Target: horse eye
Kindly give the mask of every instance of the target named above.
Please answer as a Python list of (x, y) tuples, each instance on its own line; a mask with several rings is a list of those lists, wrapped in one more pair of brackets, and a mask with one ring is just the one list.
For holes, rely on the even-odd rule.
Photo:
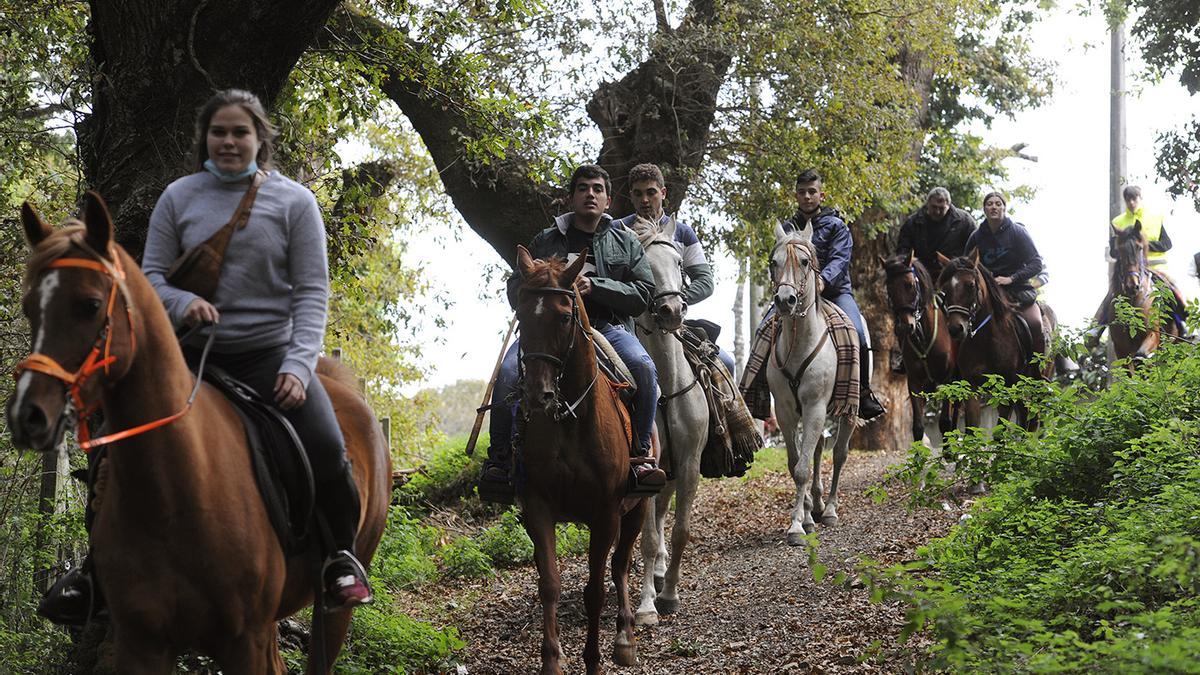
[(801, 261), (803, 266), (805, 267), (809, 266), (810, 262), (808, 259), (804, 259)]
[(560, 317), (560, 323), (563, 325), (569, 325), (572, 319), (571, 315), (567, 314), (561, 314)]
[(88, 319), (94, 317), (100, 310), (103, 304), (101, 300), (96, 298), (85, 298), (80, 300), (76, 301), (74, 309), (76, 316), (82, 319)]

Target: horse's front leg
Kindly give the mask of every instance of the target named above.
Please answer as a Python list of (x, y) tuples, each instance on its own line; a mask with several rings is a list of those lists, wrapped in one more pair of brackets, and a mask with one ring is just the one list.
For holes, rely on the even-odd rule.
[(848, 418), (839, 418), (837, 422), (833, 450), (833, 469), (828, 499), (821, 517), (822, 524), (832, 527), (837, 525), (839, 519), (837, 510), (839, 482), (842, 469), (848, 457), (850, 440), (852, 433), (852, 426)]
[(543, 639), (541, 648), (542, 666), (541, 675), (562, 675), (560, 662), (562, 657), (557, 620), (557, 610), (560, 594), (560, 579), (556, 556), (556, 538), (555, 525), (548, 505), (533, 503), (525, 506), (523, 514), (525, 528), (534, 545), (534, 556), (539, 575), (538, 586), (543, 618)]
[(652, 500), (646, 499), (623, 516), (620, 523), (620, 529), (612, 560), (612, 576), (617, 596), (617, 629), (614, 646), (613, 660), (620, 666), (635, 666), (637, 662), (636, 640), (633, 628), (635, 621), (629, 597), (629, 573), (632, 560), (632, 554), (640, 526), (650, 521), (648, 511), (652, 504)]
[(820, 519), (825, 509), (823, 495), (824, 489), (822, 477), (822, 458), (825, 445), (824, 420), (822, 420), (822, 433), (818, 435), (813, 455), (812, 468), (812, 480), (810, 488), (811, 504), (810, 513), (814, 520)]
[(927, 431), (924, 419), (924, 401), (917, 393), (910, 390), (910, 405), (912, 417), (911, 424), (911, 428), (914, 442), (921, 442)]
[(588, 561), (589, 565), (589, 577), (584, 591), (585, 609), (587, 617), (587, 635), (583, 656), (586, 672), (590, 674), (599, 673), (600, 652), (598, 643), (600, 622), (600, 616), (604, 606), (606, 587), (605, 569), (609, 552), (611, 549), (619, 527), (619, 515), (614, 512), (589, 524), (590, 533)]
[[(658, 625), (659, 618), (655, 604), (659, 586), (656, 582), (656, 565), (660, 555), (660, 547), (662, 543), (661, 519), (658, 514), (669, 506), (669, 500), (662, 502), (657, 497), (646, 499), (645, 514), (642, 525), (641, 549), (643, 564), (643, 573), (639, 606), (635, 615), (635, 625)], [(668, 492), (666, 486), (660, 494)]]
[(164, 640), (134, 633), (128, 630), (122, 630), (118, 622), (115, 628), (116, 671), (123, 674), (140, 675), (168, 675), (174, 672), (174, 663), (176, 655)]
[(784, 402), (776, 408), (776, 418), (787, 449), (788, 469), (796, 484), (796, 494), (791, 515), (791, 521), (787, 534), (787, 540), (790, 545), (800, 545), (805, 534), (803, 523), (806, 513), (805, 502), (810, 472), (809, 462), (805, 461), (801, 467), (802, 451), (799, 426), (800, 414), (792, 409), (788, 402)]
[(802, 536), (816, 531), (816, 525), (812, 513), (813, 503), (809, 484), (812, 480), (814, 452), (821, 436), (826, 413), (827, 399), (816, 401), (806, 401), (802, 415), (803, 419), (796, 464), (793, 470), (793, 477), (797, 487), (797, 500), (791, 528), (788, 534), (789, 545), (798, 545), (802, 543)]
[[(676, 486), (676, 499), (671, 537), (670, 556), (663, 583), (661, 592), (656, 601), (656, 607), (661, 614), (671, 614), (677, 611), (679, 603), (679, 585), (682, 559), (690, 538), (690, 520), (699, 482), (699, 453), (696, 451), (694, 459), (677, 475)], [(697, 447), (699, 439), (689, 434), (690, 447)]]

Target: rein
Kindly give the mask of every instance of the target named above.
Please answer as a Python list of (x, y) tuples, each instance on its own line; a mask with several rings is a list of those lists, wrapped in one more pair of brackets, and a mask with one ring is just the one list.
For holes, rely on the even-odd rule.
[[(794, 373), (789, 372), (784, 365), (790, 359), (798, 337), (798, 332), (793, 330), (787, 353), (784, 358), (780, 358), (778, 348), (779, 344), (778, 337), (784, 319), (791, 319), (794, 327), (798, 319), (805, 318), (810, 310), (816, 305), (818, 294), (814, 292), (812, 301), (804, 310), (786, 317), (780, 316), (776, 328), (776, 335), (773, 341), (772, 354), (776, 367), (789, 379), (789, 389), (792, 393), (797, 412), (801, 410), (798, 389), (804, 374), (809, 366), (823, 348), (829, 337), (829, 329), (822, 330), (820, 339)], [(797, 249), (804, 248), (811, 258), (815, 258), (811, 245), (799, 240), (789, 240), (782, 245), (788, 245), (785, 271), (792, 266), (799, 267)], [(786, 281), (776, 281), (776, 289), (785, 286), (791, 287), (802, 298), (808, 293), (809, 277), (816, 279), (817, 268), (810, 266), (811, 275), (804, 275), (799, 286)], [(800, 273), (797, 268), (796, 275)]]
[[(35, 352), (14, 367), (14, 380), (26, 371), (38, 372), (59, 380), (63, 383), (67, 402), (67, 415), (77, 419), (80, 448), (87, 452), (98, 446), (125, 439), (167, 425), (185, 415), (191, 407), (199, 387), (199, 377), (184, 408), (170, 416), (92, 440), (88, 419), (102, 404), (98, 401), (88, 402), (83, 399), (83, 389), (90, 378), (102, 368), (107, 376), (110, 368), (119, 358), (111, 353), (112, 321), (118, 289), (123, 299), (131, 343), (129, 361), (136, 350), (136, 334), (132, 320), (132, 305), (126, 283), (126, 277), (118, 255), (109, 247), (112, 262), (92, 250), (83, 240), (74, 242), (96, 258), (60, 258), (49, 263), (46, 267), (52, 269), (76, 268), (94, 271), (109, 277), (112, 281), (104, 321), (90, 350), (79, 369), (72, 373), (50, 356)], [(215, 336), (215, 329), (209, 336), (202, 363)]]
[[(525, 364), (527, 359), (543, 360), (551, 364), (557, 371), (554, 378), (555, 398), (558, 407), (552, 417), (557, 422), (569, 416), (578, 418), (576, 411), (594, 387), (598, 378), (598, 372), (594, 373), (592, 380), (576, 400), (572, 403), (567, 403), (561, 394), (561, 380), (565, 372), (566, 361), (573, 351), (577, 334), (584, 332), (579, 313), (577, 296), (575, 290), (556, 287), (519, 288), (519, 293), (550, 294), (564, 295), (569, 298), (572, 310), (572, 322), (574, 326), (568, 346), (562, 357), (543, 352), (524, 352), (523, 345), (519, 348), (521, 353), (519, 359), (522, 370), (518, 379), (523, 381)], [(590, 336), (585, 333), (585, 339), (591, 340)]]
[(911, 311), (917, 321), (915, 335), (904, 336), (910, 347), (920, 360), (926, 360), (935, 345), (939, 323), (939, 313), (937, 309), (940, 304), (938, 295), (934, 294), (932, 298), (933, 310), (929, 313), (932, 317), (933, 326), (928, 336), (928, 343), (924, 349), (920, 348), (915, 338), (920, 339), (925, 332), (924, 319), (926, 315), (923, 300), (923, 285), (920, 277), (917, 273), (915, 266), (910, 266), (907, 272), (913, 275), (916, 294), (911, 305), (893, 308), (894, 323), (898, 328), (900, 311)]
[[(940, 303), (943, 310), (949, 315), (957, 313), (966, 316), (968, 329), (966, 339), (974, 338), (985, 326), (989, 324), (993, 317), (993, 313), (989, 312), (987, 316), (980, 322), (976, 326), (975, 319), (980, 306), (979, 293), (978, 289), (983, 284), (977, 284), (977, 288), (974, 294), (972, 305), (969, 307), (958, 305), (947, 304), (943, 301)], [(973, 272), (978, 280), (979, 276), (978, 270)]]

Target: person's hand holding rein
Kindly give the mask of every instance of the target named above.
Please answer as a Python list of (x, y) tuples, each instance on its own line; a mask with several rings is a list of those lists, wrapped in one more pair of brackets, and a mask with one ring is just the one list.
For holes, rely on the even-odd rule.
[(212, 304), (202, 298), (196, 298), (187, 307), (184, 314), (183, 323), (188, 326), (194, 326), (205, 323), (215, 324), (219, 323), (219, 312)]
[(291, 410), (303, 404), (306, 399), (306, 391), (299, 378), (290, 373), (280, 373), (277, 377), (274, 388), (276, 405), (283, 410)]

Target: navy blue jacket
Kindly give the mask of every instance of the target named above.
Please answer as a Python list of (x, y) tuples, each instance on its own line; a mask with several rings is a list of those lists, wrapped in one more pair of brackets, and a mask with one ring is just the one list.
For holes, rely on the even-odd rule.
[(1029, 281), (1044, 270), (1044, 262), (1024, 226), (1005, 218), (998, 231), (993, 233), (990, 226), (985, 223), (979, 226), (967, 241), (965, 254), (970, 255), (973, 250), (979, 249), (981, 262), (996, 276), (1008, 276), (1014, 280), (1010, 291), (1017, 291), (1031, 288)]
[[(850, 263), (853, 247), (853, 240), (849, 229), (836, 210), (823, 206), (812, 220), (813, 226), (812, 242), (816, 250), (821, 270), (820, 274), (824, 282), (823, 298), (832, 299), (852, 292), (850, 272)], [(783, 230), (788, 233), (804, 228), (809, 217), (799, 212), (782, 223)]]

